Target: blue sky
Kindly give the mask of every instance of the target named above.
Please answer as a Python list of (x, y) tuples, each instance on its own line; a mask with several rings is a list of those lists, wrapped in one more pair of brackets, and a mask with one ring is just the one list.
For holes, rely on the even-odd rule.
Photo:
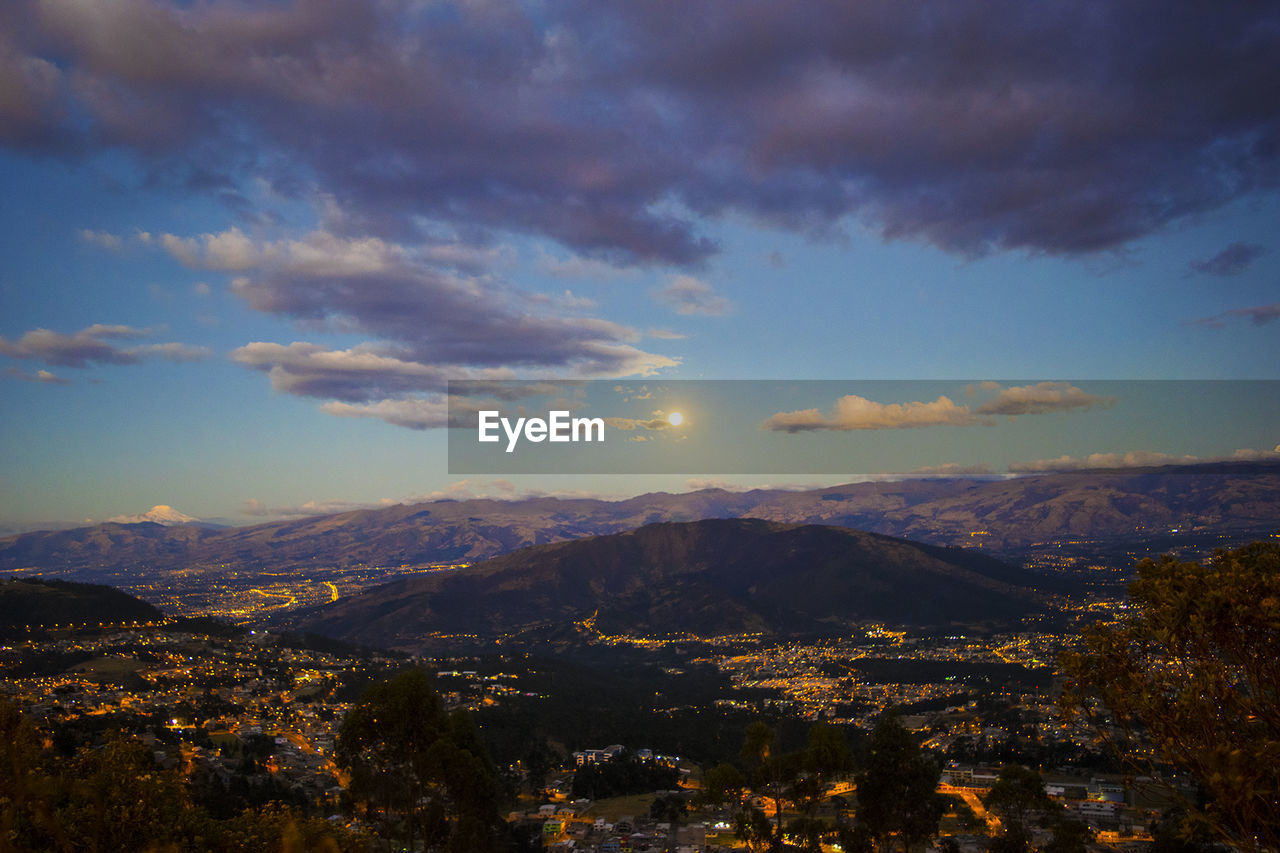
[[(678, 491), (707, 480), (682, 475), (465, 478), (448, 475), (442, 420), (447, 379), (937, 379), (967, 381), (1278, 379), (1280, 232), (1280, 18), (1269, 6), (1193, 4), (1170, 16), (1164, 4), (815, 3), (801, 15), (782, 3), (524, 4), (315, 0), (277, 3), (21, 0), (0, 11), (0, 528), (125, 517), (165, 503), (196, 517), (249, 521), (434, 495)], [(1190, 430), (1130, 430), (1131, 447), (1073, 431), (1063, 468), (1100, 453), (1115, 463), (1273, 453), (1276, 443), (1244, 415)], [(969, 470), (990, 462), (946, 439), (946, 427), (918, 427), (876, 435), (921, 469)], [(730, 484), (835, 482), (809, 474), (724, 478)], [(796, 442), (867, 439), (855, 429), (788, 433)], [(1001, 459), (991, 474), (1033, 467), (1040, 459)]]

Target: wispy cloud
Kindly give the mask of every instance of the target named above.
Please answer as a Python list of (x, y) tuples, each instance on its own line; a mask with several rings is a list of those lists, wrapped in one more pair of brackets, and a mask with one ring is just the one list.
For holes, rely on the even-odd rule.
[(697, 314), (711, 316), (718, 316), (727, 313), (731, 306), (729, 299), (715, 293), (712, 287), (704, 281), (688, 275), (674, 275), (656, 294), (659, 300), (680, 314), (687, 315)]
[(988, 476), (993, 473), (991, 467), (985, 463), (968, 464), (954, 463), (944, 463), (937, 465), (921, 467), (909, 472), (910, 476), (929, 478), (935, 477), (940, 478), (947, 478), (973, 476)]
[(0, 336), (0, 355), (21, 359), (37, 360), (51, 366), (85, 368), (93, 364), (131, 365), (150, 359), (161, 359), (173, 362), (186, 362), (202, 360), (211, 354), (208, 349), (174, 342), (123, 346), (114, 342), (144, 338), (152, 334), (151, 330), (122, 325), (95, 324), (70, 334), (61, 333), (42, 328), (29, 331), (15, 342)]
[(301, 518), (370, 509), (378, 509), (396, 505), (398, 502), (387, 499), (377, 502), (356, 502), (336, 499), (307, 501), (297, 505), (270, 506), (260, 500), (250, 498), (241, 504), (240, 510), (243, 515), (265, 519), (280, 520)]
[(998, 392), (994, 398), (981, 404), (975, 411), (980, 415), (1004, 415), (1013, 416), (1110, 407), (1115, 404), (1117, 398), (1092, 395), (1066, 382), (1045, 381), (1032, 385), (1003, 388), (994, 383), (983, 383), (982, 390)]
[(84, 242), (109, 251), (119, 251), (123, 248), (124, 242), (119, 236), (107, 232), (82, 229), (79, 233), (80, 239)]
[(32, 373), (28, 373), (16, 367), (11, 367), (5, 370), (5, 375), (25, 381), (37, 382), (47, 384), (68, 385), (70, 381), (44, 369), (40, 369)]
[(1116, 402), (1114, 398), (1092, 395), (1066, 382), (1042, 382), (1035, 385), (1004, 387), (992, 381), (967, 388), (970, 394), (994, 394), (992, 398), (974, 408), (956, 402), (944, 395), (931, 402), (880, 403), (858, 395), (848, 395), (838, 399), (829, 415), (816, 408), (776, 413), (765, 420), (761, 427), (770, 431), (793, 433), (813, 431), (846, 431), (919, 428), (945, 426), (994, 425), (994, 416), (1036, 415), (1111, 406)]
[(857, 395), (847, 395), (837, 400), (832, 414), (826, 414), (815, 408), (774, 414), (762, 424), (762, 428), (772, 431), (792, 433), (811, 431), (843, 431), (917, 428), (937, 426), (967, 426), (980, 422), (966, 406), (958, 405), (945, 395), (931, 402), (913, 402), (889, 404), (879, 403)]
[(1229, 456), (1207, 458), (1190, 455), (1178, 455), (1155, 451), (1138, 451), (1097, 453), (1082, 457), (1062, 456), (1056, 458), (1012, 463), (1007, 468), (1012, 473), (1036, 473), (1098, 469), (1120, 469), (1230, 461), (1265, 461), (1280, 460), (1280, 444), (1273, 450), (1239, 449)]
[(1190, 325), (1194, 325), (1212, 329), (1220, 329), (1225, 327), (1229, 321), (1237, 319), (1245, 320), (1255, 326), (1266, 325), (1280, 318), (1280, 302), (1266, 305), (1261, 305), (1227, 310), (1218, 314), (1204, 317), (1191, 321)]
[(1219, 277), (1229, 277), (1241, 274), (1255, 261), (1268, 253), (1269, 249), (1260, 245), (1236, 241), (1230, 244), (1212, 257), (1189, 261), (1189, 267), (1196, 272)]

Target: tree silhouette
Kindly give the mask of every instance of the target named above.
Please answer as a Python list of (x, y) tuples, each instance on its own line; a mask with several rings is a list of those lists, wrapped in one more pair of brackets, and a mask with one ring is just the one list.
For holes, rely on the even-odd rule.
[(1042, 817), (1057, 807), (1047, 795), (1043, 781), (1038, 772), (1014, 764), (1003, 767), (996, 782), (983, 798), (984, 805), (1003, 820), (1005, 831), (995, 845), (1004, 853), (1029, 850), (1030, 840), (1029, 820), (1038, 816)]
[(1085, 633), (1083, 651), (1063, 655), (1061, 664), (1069, 679), (1062, 703), (1067, 715), (1082, 715), (1104, 739), (1111, 731), (1107, 711), (1127, 738), (1144, 734), (1156, 752), (1154, 760), (1130, 753), (1125, 757), (1145, 773), (1161, 762), (1188, 771), (1196, 778), (1209, 802), (1204, 808), (1184, 801), (1190, 816), (1229, 843), (1246, 850), (1280, 850), (1280, 543), (1255, 543), (1233, 551), (1218, 551), (1208, 565), (1166, 557), (1142, 562), (1129, 592), (1131, 608), (1118, 624), (1093, 627)]
[(856, 776), (858, 798), (857, 819), (882, 850), (892, 850), (895, 839), (905, 853), (909, 853), (912, 846), (921, 844), (936, 834), (939, 821), (945, 810), (945, 802), (936, 792), (941, 768), (923, 753), (915, 737), (892, 715), (883, 715), (869, 737), (863, 769)]
[[(750, 766), (753, 791), (774, 801), (775, 817), (769, 849), (780, 850), (782, 843), (782, 810), (783, 798), (787, 782), (794, 777), (794, 772), (798, 767), (797, 756), (783, 755), (778, 749), (776, 732), (765, 722), (758, 720), (747, 726), (741, 754)], [(761, 825), (755, 815), (751, 814), (746, 821), (739, 820), (742, 829), (756, 836), (760, 835)]]
[(409, 849), (482, 852), (497, 848), (497, 783), (473, 723), (465, 713), (446, 714), (425, 673), (415, 668), (369, 688), (346, 716), (337, 740), (336, 760), (350, 775), (350, 792), (382, 835), (401, 839)]

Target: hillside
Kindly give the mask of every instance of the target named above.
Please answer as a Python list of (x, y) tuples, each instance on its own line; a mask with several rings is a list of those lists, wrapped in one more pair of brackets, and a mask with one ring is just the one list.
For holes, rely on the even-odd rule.
[(0, 539), (0, 571), (30, 568), (63, 572), (136, 572), (204, 566), (247, 567), (254, 570), (316, 566), (393, 566), (481, 560), (531, 545), (624, 531), (655, 522), (750, 517), (789, 523), (816, 523), (850, 527), (941, 545), (975, 546), (1006, 556), (1037, 543), (1080, 537), (1126, 541), (1175, 528), (1254, 536), (1274, 533), (1280, 514), (1280, 464), (1241, 463), (1039, 475), (1004, 480), (958, 479), (862, 483), (808, 491), (758, 490), (741, 493), (710, 489), (681, 494), (654, 493), (625, 500), (556, 499), (437, 501), (224, 529), (179, 525), (109, 523), (80, 529), (26, 533)]
[(0, 582), (0, 638), (22, 633), (28, 628), (51, 627), (65, 625), (91, 625), (149, 621), (163, 619), (161, 613), (151, 605), (112, 587), (48, 579), (33, 578), (29, 579), (12, 579)]
[(633, 531), (529, 548), (457, 571), (398, 580), (298, 617), (307, 630), (372, 644), (412, 644), (415, 638), (431, 632), (497, 635), (536, 626), (566, 626), (575, 621), (593, 619), (594, 629), (603, 633), (714, 635), (758, 631), (776, 633), (839, 632), (866, 620), (929, 626), (1013, 619), (1039, 607), (1034, 576), (975, 552), (934, 547), (865, 532), (817, 525), (790, 525), (747, 519), (652, 524)]

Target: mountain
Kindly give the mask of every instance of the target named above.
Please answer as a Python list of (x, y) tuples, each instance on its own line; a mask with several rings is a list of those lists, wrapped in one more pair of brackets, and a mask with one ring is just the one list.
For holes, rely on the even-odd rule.
[(107, 586), (34, 578), (30, 579), (11, 579), (0, 583), (0, 637), (21, 635), (28, 627), (51, 627), (61, 625), (120, 623), (160, 620), (163, 615), (151, 605), (121, 591)]
[(707, 636), (746, 632), (791, 633), (838, 633), (866, 621), (919, 625), (942, 625), (1011, 620), (1040, 607), (1036, 576), (972, 551), (936, 547), (849, 529), (815, 525), (791, 525), (752, 519), (717, 519), (693, 522), (651, 524), (629, 532), (527, 548), (459, 570), (404, 578), (295, 617), (306, 630), (371, 644), (412, 645), (427, 633), (465, 633), (491, 637), (539, 626), (560, 627), (587, 619), (599, 633), (656, 635), (686, 633)]
[(1124, 543), (1170, 530), (1211, 532), (1246, 538), (1274, 533), (1280, 516), (1280, 463), (1223, 463), (1210, 465), (1057, 473), (1000, 480), (980, 479), (913, 480), (861, 483), (808, 491), (759, 490), (738, 492), (710, 489), (681, 494), (654, 493), (621, 501), (557, 499), (437, 501), (224, 529), (185, 524), (111, 523), (71, 530), (32, 532), (0, 539), (0, 571), (28, 568), (62, 572), (131, 572), (225, 566), (255, 570), (317, 566), (394, 566), (481, 560), (531, 545), (624, 531), (655, 522), (748, 517), (788, 523), (816, 523), (849, 527), (941, 545), (977, 546), (997, 555), (1014, 556), (1037, 544), (1083, 537)]
[(120, 516), (109, 519), (110, 522), (124, 524), (152, 522), (167, 526), (172, 526), (200, 521), (195, 517), (187, 515), (167, 505), (156, 505), (145, 513), (128, 516)]

